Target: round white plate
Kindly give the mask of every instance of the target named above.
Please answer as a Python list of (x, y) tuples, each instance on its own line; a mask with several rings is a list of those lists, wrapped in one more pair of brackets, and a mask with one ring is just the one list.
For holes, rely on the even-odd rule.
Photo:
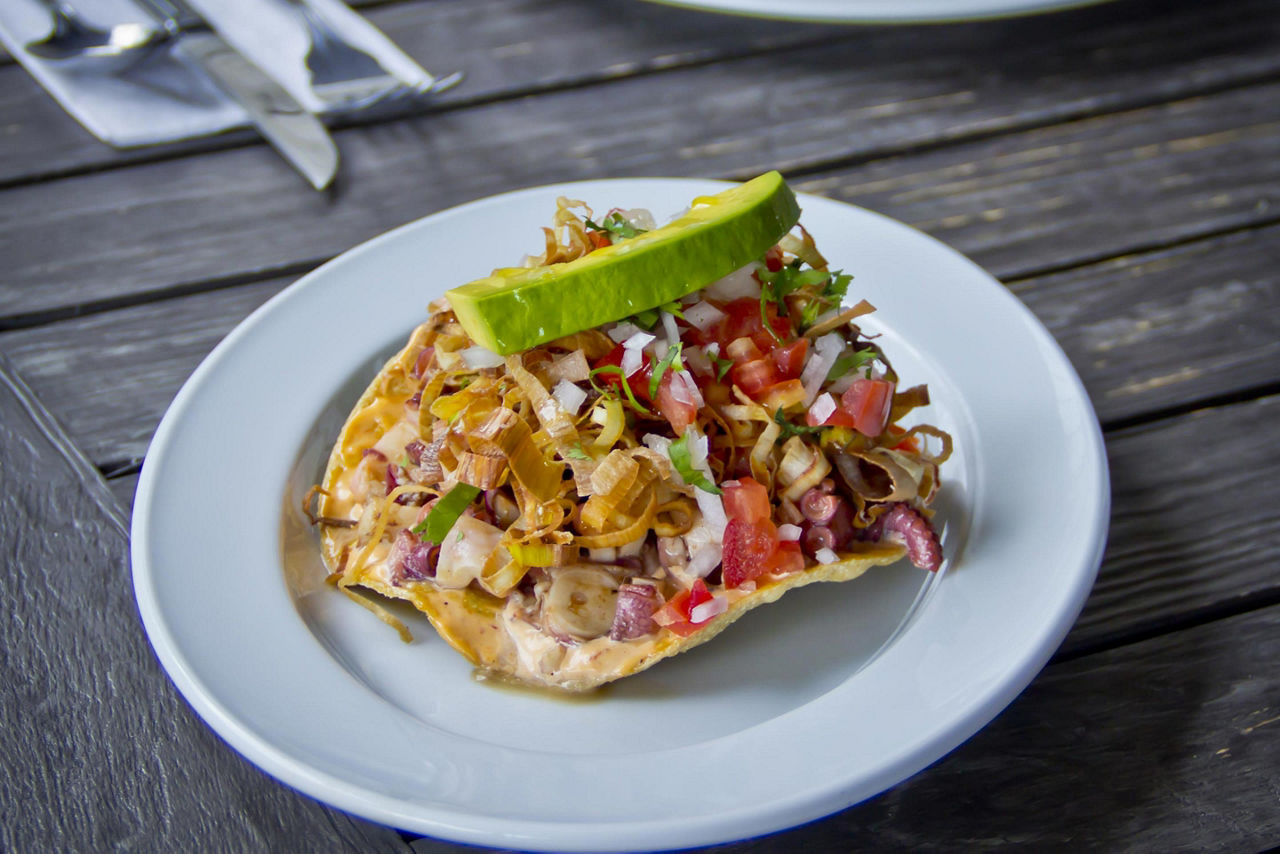
[(225, 740), (268, 773), (321, 800), (374, 821), (458, 841), (531, 849), (647, 849), (703, 845), (769, 832), (817, 818), (874, 795), (938, 759), (994, 717), (1042, 667), (1070, 626), (1091, 587), (1105, 539), (1110, 491), (1099, 428), (1081, 384), (1052, 338), (1002, 286), (966, 259), (925, 235), (874, 213), (817, 197), (802, 196), (803, 220), (833, 264), (855, 275), (849, 295), (877, 305), (874, 327), (904, 383), (928, 382), (934, 403), (920, 418), (952, 432), (958, 451), (944, 467), (940, 515), (948, 564), (937, 577), (901, 562), (842, 585), (813, 585), (749, 615), (711, 643), (617, 684), (591, 700), (572, 702), (477, 683), (467, 663), (412, 614), (415, 642), (407, 646), (373, 616), (325, 585), (315, 537), (298, 510), (350, 408), (385, 357), (399, 348), (440, 292), (538, 250), (559, 194), (583, 199), (597, 208), (648, 207), (661, 221), (723, 183), (697, 180), (630, 179), (530, 189), (471, 203), (391, 231), (311, 273), (260, 308), (216, 348), (181, 390), (155, 434), (138, 489), (133, 520), (133, 573), (142, 619), (160, 660), (188, 701)]
[(653, 0), (661, 4), (766, 18), (841, 23), (936, 23), (1018, 16), (1097, 4), (1105, 0)]

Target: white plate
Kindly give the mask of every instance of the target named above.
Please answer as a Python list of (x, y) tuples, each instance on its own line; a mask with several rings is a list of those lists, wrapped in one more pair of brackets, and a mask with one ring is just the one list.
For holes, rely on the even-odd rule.
[(412, 645), (325, 584), (314, 535), (297, 511), (303, 492), (316, 481), (345, 414), (385, 356), (398, 349), (432, 297), (538, 248), (558, 194), (581, 198), (597, 207), (649, 207), (661, 220), (724, 184), (695, 180), (632, 179), (530, 189), (464, 205), (389, 232), (313, 272), (259, 309), (214, 350), (180, 392), (156, 433), (140, 480), (133, 520), (133, 572), (142, 617), (158, 656), (183, 694), (220, 736), (268, 773), (316, 798), (375, 821), (458, 841), (532, 849), (629, 849), (704, 845), (768, 832), (817, 818), (874, 795), (943, 756), (997, 714), (1042, 667), (1073, 621), (1091, 586), (1104, 544), (1110, 494), (1100, 431), (1082, 386), (1054, 341), (1019, 302), (981, 269), (928, 236), (873, 213), (817, 197), (802, 196), (803, 220), (833, 263), (856, 275), (849, 296), (873, 301), (884, 348), (906, 383), (928, 382), (935, 400), (925, 419), (953, 433), (958, 453), (943, 467), (946, 570), (940, 578), (903, 565), (876, 569), (854, 583), (806, 587), (740, 621), (714, 642), (618, 684), (591, 702), (565, 702), (476, 683), (467, 664), (419, 620)]
[(768, 18), (843, 23), (901, 23), (944, 22), (1017, 16), (1096, 4), (1104, 0), (654, 0), (660, 4)]

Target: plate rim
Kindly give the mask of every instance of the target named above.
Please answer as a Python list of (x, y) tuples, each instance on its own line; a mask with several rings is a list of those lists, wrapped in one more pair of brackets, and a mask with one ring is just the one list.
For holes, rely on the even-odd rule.
[(442, 217), (464, 215), (470, 208), (499, 204), (513, 196), (552, 193), (574, 195), (576, 187), (665, 182), (703, 192), (708, 185), (729, 186), (732, 182), (692, 178), (636, 177), (577, 181), (528, 187), (470, 201), (398, 226), (348, 250), (287, 286), (244, 319), (209, 353), (178, 392), (155, 433), (139, 482), (131, 531), (131, 556), (135, 595), (147, 636), (168, 675), (184, 696), (223, 740), (273, 777), (325, 803), (389, 825), (471, 844), (512, 845), (545, 850), (621, 849), (639, 847), (684, 847), (730, 841), (784, 829), (831, 814), (885, 790), (946, 755), (996, 717), (1042, 669), (1075, 621), (1091, 589), (1105, 548), (1110, 506), (1109, 474), (1101, 430), (1084, 386), (1061, 347), (1029, 309), (993, 277), (967, 257), (929, 235), (882, 214), (825, 197), (797, 193), (802, 198), (855, 209), (937, 245), (995, 286), (1070, 386), (1093, 425), (1088, 440), (1098, 480), (1091, 526), (1092, 548), (1067, 599), (1059, 604), (1054, 624), (1043, 627), (1035, 652), (1020, 659), (1020, 667), (960, 716), (881, 767), (873, 777), (853, 775), (833, 785), (826, 782), (760, 809), (724, 811), (697, 820), (578, 823), (471, 816), (480, 822), (451, 821), (449, 810), (428, 817), (387, 806), (385, 799), (301, 762), (239, 721), (208, 689), (179, 653), (151, 578), (150, 533), (151, 501), (167, 450), (185, 409), (224, 355), (310, 282), (413, 229)]
[(947, 24), (998, 20), (1068, 11), (1102, 4), (1111, 0), (966, 0), (967, 10), (959, 12), (942, 10), (940, 2), (925, 2), (926, 9), (903, 8), (902, 0), (852, 0), (849, 11), (831, 11), (831, 0), (793, 0), (785, 7), (780, 5), (779, 0), (646, 0), (654, 4), (729, 16), (738, 16), (780, 21), (881, 26), (920, 24)]

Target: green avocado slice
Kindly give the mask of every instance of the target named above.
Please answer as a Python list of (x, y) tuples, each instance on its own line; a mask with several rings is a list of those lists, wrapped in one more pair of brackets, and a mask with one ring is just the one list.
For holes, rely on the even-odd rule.
[(797, 223), (800, 212), (795, 196), (777, 171), (773, 171), (712, 196), (695, 199), (687, 213), (665, 226), (597, 250), (573, 261), (535, 268), (508, 268), (496, 270), (489, 276), (449, 290), (446, 295), (461, 325), (475, 342), (499, 354), (506, 355), (671, 302), (701, 288), (759, 258)]

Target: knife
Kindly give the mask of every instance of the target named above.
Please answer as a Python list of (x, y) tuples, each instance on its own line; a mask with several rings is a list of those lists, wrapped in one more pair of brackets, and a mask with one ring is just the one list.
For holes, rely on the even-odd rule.
[(318, 190), (327, 188), (336, 175), (339, 159), (338, 151), (325, 126), (264, 71), (229, 45), (209, 27), (201, 15), (182, 0), (139, 0), (170, 35), (176, 38), (175, 52), (196, 65), (222, 90), (240, 104), (265, 139)]

